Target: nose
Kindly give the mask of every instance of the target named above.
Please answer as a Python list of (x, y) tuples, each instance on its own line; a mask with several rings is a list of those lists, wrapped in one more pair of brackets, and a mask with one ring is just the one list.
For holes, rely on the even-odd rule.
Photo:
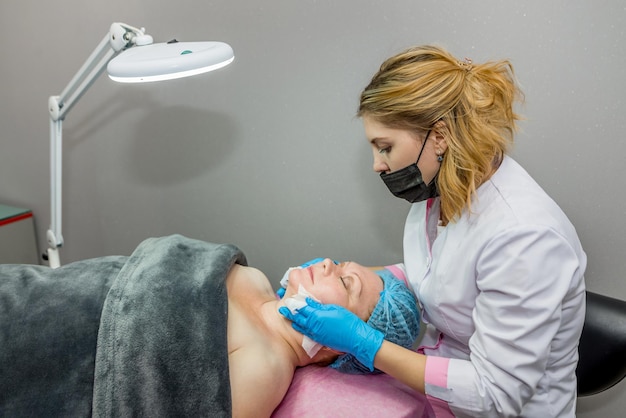
[(387, 172), (390, 171), (390, 170), (386, 162), (383, 161), (378, 152), (378, 151), (374, 150), (373, 153), (373, 170), (377, 173)]
[(325, 275), (328, 275), (333, 273), (337, 267), (337, 263), (331, 259), (329, 258), (325, 258), (322, 263), (324, 270), (323, 270)]
[(329, 274), (332, 269), (334, 265), (334, 263), (329, 258), (325, 258), (322, 263), (323, 263), (324, 271), (327, 274)]

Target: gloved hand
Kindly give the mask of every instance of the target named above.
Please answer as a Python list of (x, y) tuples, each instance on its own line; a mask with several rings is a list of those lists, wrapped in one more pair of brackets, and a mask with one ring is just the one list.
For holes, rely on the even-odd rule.
[[(295, 268), (300, 269), (305, 268), (318, 263), (324, 260), (324, 258), (315, 258), (299, 266), (290, 268), (285, 272), (280, 282), (281, 287), (276, 292), (277, 296), (281, 299), (283, 298), (285, 293), (288, 281), (289, 272)], [(332, 261), (336, 264), (339, 262)]]
[(382, 344), (384, 337), (381, 332), (372, 328), (357, 316), (345, 308), (335, 305), (324, 305), (310, 298), (306, 298), (307, 305), (299, 309), (294, 316), (287, 307), (279, 307), (279, 312), (288, 319), (292, 321), (292, 327), (299, 332), (320, 344), (341, 352), (353, 354), (363, 365), (374, 371), (374, 358)]

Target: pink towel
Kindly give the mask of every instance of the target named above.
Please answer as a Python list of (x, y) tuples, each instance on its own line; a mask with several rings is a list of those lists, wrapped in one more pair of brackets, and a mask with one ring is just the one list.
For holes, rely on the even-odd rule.
[(432, 416), (425, 397), (398, 381), (384, 374), (374, 375), (350, 375), (341, 373), (328, 367), (310, 365), (296, 370), (295, 375), (289, 390), (282, 402), (273, 413), (272, 418), (302, 418), (313, 417), (317, 418), (330, 417), (336, 418), (345, 417), (365, 418), (370, 417), (391, 417), (395, 418)]

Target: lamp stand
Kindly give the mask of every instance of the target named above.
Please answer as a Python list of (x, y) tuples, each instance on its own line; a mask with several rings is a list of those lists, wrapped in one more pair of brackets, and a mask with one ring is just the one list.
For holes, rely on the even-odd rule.
[(152, 43), (152, 37), (145, 34), (144, 29), (138, 29), (122, 23), (113, 23), (109, 31), (59, 96), (51, 96), (48, 101), (48, 106), (50, 117), (50, 207), (51, 221), (46, 237), (49, 248), (43, 256), (48, 262), (50, 267), (55, 268), (60, 266), (59, 248), (64, 244), (61, 230), (62, 226), (62, 122), (69, 111), (101, 74), (109, 61), (122, 50), (135, 45), (147, 45)]
[[(146, 34), (143, 28), (139, 29), (122, 23), (113, 23), (109, 31), (59, 96), (51, 96), (48, 101), (50, 120), (50, 209), (51, 221), (46, 237), (49, 248), (43, 255), (53, 269), (60, 266), (59, 248), (65, 243), (61, 232), (62, 222), (62, 123), (69, 111), (107, 67), (111, 79), (120, 82), (149, 82), (161, 80), (167, 80), (205, 73), (226, 66), (234, 60), (234, 53), (230, 46), (222, 42), (185, 42), (171, 41), (166, 44), (154, 44), (151, 36)], [(136, 47), (143, 46), (120, 54), (124, 50)]]

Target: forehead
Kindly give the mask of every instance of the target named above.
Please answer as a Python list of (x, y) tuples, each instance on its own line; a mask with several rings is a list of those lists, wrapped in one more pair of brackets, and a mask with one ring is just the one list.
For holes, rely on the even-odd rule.
[(369, 116), (363, 116), (362, 120), (365, 132), (367, 136), (371, 139), (371, 136), (379, 133), (384, 131), (388, 128), (376, 119)]
[(365, 116), (363, 118), (363, 123), (365, 134), (368, 140), (373, 143), (377, 141), (384, 141), (407, 140), (413, 141), (419, 139), (419, 135), (415, 132), (406, 129), (394, 128), (388, 126), (371, 117)]

